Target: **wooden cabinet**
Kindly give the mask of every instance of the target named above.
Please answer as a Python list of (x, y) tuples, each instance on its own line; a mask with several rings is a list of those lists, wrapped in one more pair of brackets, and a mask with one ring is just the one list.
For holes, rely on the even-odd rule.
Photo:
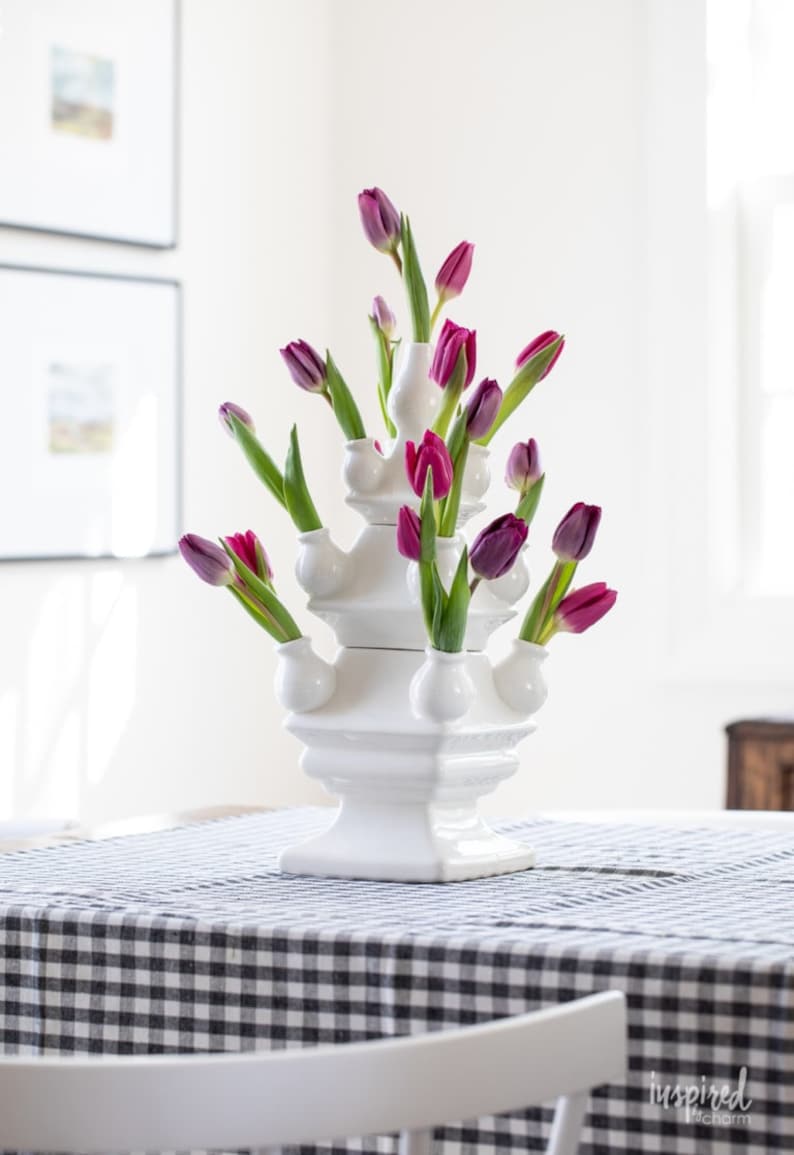
[(794, 717), (745, 720), (737, 721), (726, 726), (728, 738), (728, 771), (727, 808), (734, 809), (794, 810)]

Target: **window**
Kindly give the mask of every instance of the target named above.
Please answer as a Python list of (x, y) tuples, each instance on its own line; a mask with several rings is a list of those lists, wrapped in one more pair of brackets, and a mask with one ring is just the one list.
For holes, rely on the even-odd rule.
[(716, 413), (732, 402), (733, 416), (719, 415), (724, 455), (716, 486), (735, 504), (738, 515), (733, 548), (723, 549), (723, 578), (749, 596), (794, 596), (794, 238), (794, 7), (792, 0), (707, 0), (708, 113), (707, 122), (708, 200), (711, 229), (710, 290), (711, 301), (712, 407)]

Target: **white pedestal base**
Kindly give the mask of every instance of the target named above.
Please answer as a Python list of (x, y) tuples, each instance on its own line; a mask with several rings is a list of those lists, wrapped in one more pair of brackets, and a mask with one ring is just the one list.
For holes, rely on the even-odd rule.
[(536, 856), (531, 848), (495, 833), (471, 806), (450, 807), (424, 803), (380, 802), (348, 797), (343, 800), (330, 826), (325, 832), (283, 852), (278, 863), (284, 872), (318, 876), (400, 882), (452, 882), (511, 873), (533, 867)]

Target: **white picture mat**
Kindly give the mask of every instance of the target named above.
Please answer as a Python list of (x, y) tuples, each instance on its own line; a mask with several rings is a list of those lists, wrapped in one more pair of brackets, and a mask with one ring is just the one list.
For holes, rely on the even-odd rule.
[[(179, 533), (179, 289), (173, 282), (109, 278), (0, 267), (0, 314), (4, 319), (0, 358), (0, 381), (4, 418), (0, 425), (0, 491), (5, 495), (0, 516), (0, 557), (115, 556), (127, 557), (174, 551)], [(97, 450), (84, 446), (72, 452), (53, 450), (54, 426), (64, 394), (58, 376), (65, 367), (77, 382), (77, 407), (94, 404), (97, 376), (99, 418), (112, 414), (110, 443)], [(78, 435), (83, 430), (85, 415), (77, 412)]]
[[(0, 188), (0, 223), (167, 247), (175, 243), (175, 131), (176, 99), (175, 50), (175, 0), (3, 0), (0, 10), (0, 154), (3, 160)], [(112, 64), (112, 137), (103, 140), (53, 130), (53, 49), (63, 50)]]

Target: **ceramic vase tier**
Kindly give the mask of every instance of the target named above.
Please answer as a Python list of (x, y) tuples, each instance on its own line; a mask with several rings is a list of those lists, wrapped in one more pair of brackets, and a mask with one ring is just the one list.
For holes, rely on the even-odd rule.
[[(290, 873), (399, 882), (460, 881), (526, 869), (535, 863), (532, 848), (495, 833), (478, 813), (477, 802), (518, 768), (517, 745), (535, 728), (531, 716), (545, 698), (541, 647), (515, 650), (495, 671), (485, 651), (491, 633), (515, 615), (512, 604), (529, 584), (523, 554), (511, 582), (480, 583), (472, 600), (464, 652), (452, 655), (428, 650), (415, 566), (397, 553), (395, 525), (400, 506), (418, 504), (404, 471), (405, 441), (420, 440), (433, 421), (442, 393), (429, 378), (430, 345), (407, 345), (388, 401), (397, 436), (381, 453), (370, 439), (348, 444), (344, 470), (349, 503), (367, 522), (349, 552), (341, 551), (325, 529), (301, 536), (296, 573), (309, 598), (309, 609), (333, 628), (341, 649), (324, 675), (310, 646), (294, 646), (279, 656), (280, 699), (290, 711), (285, 724), (303, 743), (302, 768), (340, 801), (324, 832), (283, 852), (279, 866)], [(439, 541), (439, 570), (447, 584), (463, 548), (462, 525), (481, 508), (488, 481), (487, 451), (475, 446), (465, 476), (458, 535)], [(306, 661), (307, 692), (301, 692), (300, 662)]]

